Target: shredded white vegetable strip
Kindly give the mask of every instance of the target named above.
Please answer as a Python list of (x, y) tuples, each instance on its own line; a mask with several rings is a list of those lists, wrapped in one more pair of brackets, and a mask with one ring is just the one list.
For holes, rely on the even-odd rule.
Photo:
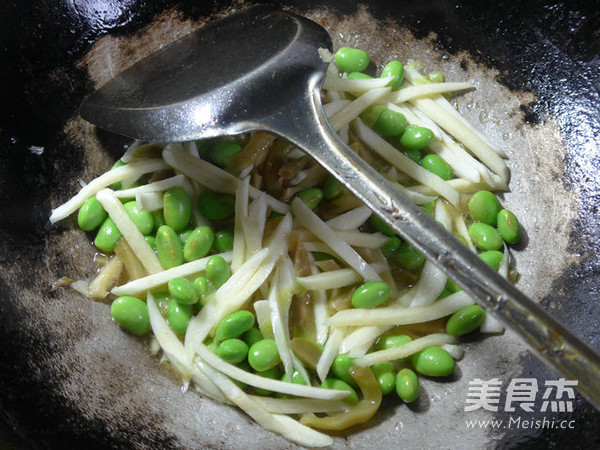
[(227, 402), (225, 398), (212, 381), (186, 361), (183, 345), (161, 315), (155, 300), (151, 292), (148, 292), (146, 301), (153, 334), (170, 364), (176, 369), (183, 378), (184, 386), (192, 379), (196, 387), (204, 394), (212, 398), (223, 402)]
[(279, 293), (280, 289), (279, 280), (280, 276), (279, 269), (277, 269), (272, 279), (268, 299), (268, 304), (270, 308), (271, 325), (275, 342), (284, 368), (284, 372), (291, 378), (293, 373), (293, 364), (292, 353), (289, 344), (289, 336), (286, 329), (283, 324), (283, 316), (280, 309), (279, 298)]
[(354, 121), (356, 132), (363, 142), (376, 152), (383, 158), (408, 175), (412, 178), (429, 187), (444, 197), (453, 205), (457, 205), (459, 200), (459, 194), (449, 184), (438, 176), (420, 166), (394, 147), (370, 128), (358, 118)]
[(136, 203), (139, 210), (144, 211), (156, 211), (162, 209), (164, 205), (163, 198), (163, 194), (158, 192), (149, 192), (145, 193), (138, 193), (135, 197)]
[(248, 208), (249, 200), (248, 193), (249, 187), (248, 180), (247, 180), (237, 185), (235, 193), (235, 202), (234, 209), (235, 213), (234, 222), (234, 230), (233, 253), (231, 267), (233, 272), (237, 271), (244, 261), (245, 260), (246, 246), (244, 229), (243, 225), (243, 221), (248, 215)]
[[(149, 275), (112, 288), (111, 294), (146, 297), (156, 353), (161, 349), (165, 358), (182, 377), (185, 390), (191, 380), (201, 393), (224, 403), (237, 405), (265, 428), (305, 447), (324, 447), (334, 443), (330, 437), (309, 428), (285, 414), (333, 414), (350, 410), (344, 399), (348, 392), (321, 388), (294, 352), (291, 318), (308, 321), (312, 340), (324, 346), (316, 365), (316, 376), (321, 380), (329, 378), (332, 364), (338, 354), (346, 354), (362, 367), (403, 358), (431, 346), (441, 346), (457, 360), (465, 353), (453, 337), (443, 333), (429, 334), (396, 348), (372, 352), (375, 341), (395, 327), (417, 324), (443, 318), (475, 302), (462, 290), (439, 300), (448, 278), (431, 261), (426, 261), (414, 282), (393, 278), (399, 268), (385, 257), (382, 247), (390, 239), (367, 223), (373, 212), (349, 196), (325, 201), (313, 211), (294, 195), (306, 188), (321, 187), (327, 173), (301, 150), (290, 145), (279, 146), (274, 137), (263, 149), (274, 164), (274, 173), (263, 169), (265, 152), (255, 165), (245, 158), (236, 170), (238, 177), (202, 159), (195, 142), (159, 144), (134, 141), (121, 159), (129, 164), (111, 170), (87, 184), (73, 198), (52, 212), (51, 223), (68, 216), (95, 194)], [(435, 200), (435, 219), (450, 232), (458, 233), (475, 252), (462, 211), (471, 194), (481, 189), (507, 190), (508, 169), (503, 159), (506, 155), (463, 118), (442, 94), (474, 89), (472, 83), (428, 83), (410, 64), (406, 68), (406, 81), (401, 89), (393, 92), (389, 86), (391, 78), (349, 79), (330, 63), (323, 87), (324, 112), (339, 135), (419, 206)], [(192, 201), (192, 226), (218, 226), (200, 214), (198, 197), (206, 189), (235, 196), (233, 250), (219, 254), (230, 265), (232, 276), (213, 293), (197, 315), (192, 317), (182, 342), (162, 314), (151, 290), (163, 289), (172, 278), (183, 277), (190, 279), (204, 273), (211, 255), (164, 271), (155, 253), (129, 217), (119, 199), (135, 197), (139, 210), (154, 211), (162, 209), (164, 192), (176, 186), (182, 186)], [(262, 337), (275, 340), (285, 374), (290, 380), (297, 370), (306, 386), (255, 374), (224, 361), (205, 345), (225, 316), (241, 310), (254, 311)], [(445, 181), (415, 162), (362, 121), (359, 115), (374, 103), (404, 115), (410, 124), (428, 127), (435, 137), (424, 152), (437, 154), (452, 167), (453, 178)], [(390, 286), (391, 299), (386, 306), (361, 310), (349, 306), (353, 286), (381, 279)], [(93, 282), (78, 281), (71, 285), (90, 297), (105, 297), (124, 267), (115, 256)], [(247, 395), (237, 383), (297, 398), (278, 398)], [(164, 170), (176, 172), (174, 176), (137, 187), (127, 188), (144, 175), (156, 172), (150, 179), (162, 178)], [(503, 326), (488, 313), (480, 332), (495, 333), (503, 331)], [(505, 245), (499, 272), (506, 278), (509, 274), (509, 252)], [(325, 252), (336, 258), (317, 262), (311, 252)], [(124, 189), (113, 191), (106, 187), (120, 181)], [(331, 53), (321, 48), (323, 60), (332, 60)], [(294, 296), (306, 294), (306, 301), (293, 303)], [(163, 159), (144, 159), (159, 150)], [(272, 211), (285, 216), (271, 220)], [(281, 185), (270, 188), (278, 175)], [(292, 197), (291, 205), (272, 196), (286, 200)], [(256, 151), (251, 143), (246, 152)], [(265, 186), (268, 193), (254, 187)]]
[[(443, 290), (447, 281), (447, 276), (431, 261), (427, 260), (424, 265), (418, 282), (414, 289), (414, 296), (411, 302), (411, 306), (422, 306), (430, 304), (436, 301), (436, 300)], [(452, 220), (443, 202), (439, 198), (436, 202), (435, 217), (436, 221), (443, 225), (448, 231), (452, 231)]]
[(299, 199), (295, 198), (292, 203), (292, 210), (298, 222), (311, 231), (330, 247), (341, 258), (350, 266), (356, 270), (367, 281), (380, 280), (379, 276), (367, 262), (353, 249), (336, 235), (335, 231), (329, 227), (312, 211)]
[(352, 269), (345, 268), (316, 274), (303, 277), (298, 277), (296, 280), (301, 286), (308, 290), (329, 289), (334, 289), (353, 285), (363, 280), (362, 276)]
[[(172, 167), (178, 170), (199, 183), (214, 191), (232, 194), (235, 192), (235, 188), (244, 181), (210, 163), (198, 158), (193, 157), (183, 150), (167, 146), (163, 152), (163, 159)], [(276, 212), (284, 214), (290, 210), (288, 205), (278, 200), (251, 186), (249, 188), (249, 194), (253, 199), (264, 194), (270, 207)]]
[(424, 322), (441, 318), (449, 315), (464, 307), (468, 306), (474, 303), (472, 299), (463, 291), (459, 291), (430, 305), (424, 306), (405, 308), (392, 307), (372, 309), (350, 309), (341, 311), (332, 316), (329, 320), (330, 325), (335, 326), (357, 326), (380, 325), (405, 325)]
[(52, 224), (67, 217), (74, 212), (89, 198), (93, 196), (99, 191), (110, 185), (129, 178), (134, 178), (136, 179), (145, 174), (157, 171), (168, 169), (170, 167), (162, 160), (153, 159), (136, 162), (110, 170), (92, 181), (86, 185), (72, 198), (62, 205), (53, 210), (49, 219)]
[(97, 199), (102, 205), (121, 233), (148, 273), (154, 274), (164, 270), (152, 248), (127, 213), (123, 205), (110, 189), (103, 189), (96, 194)]
[(503, 149), (495, 145), (482, 133), (478, 130), (467, 120), (461, 115), (458, 111), (445, 97), (441, 96), (434, 97), (434, 101), (439, 105), (447, 112), (452, 115), (458, 120), (460, 121), (475, 134), (485, 142), (491, 149), (497, 153), (503, 158), (507, 158), (507, 155)]
[(264, 282), (271, 273), (278, 258), (288, 250), (287, 238), (291, 230), (291, 215), (285, 215), (274, 234), (270, 246), (254, 254), (216, 291), (212, 300), (191, 320), (187, 330), (184, 343), (188, 357), (192, 358), (194, 353), (215, 326), (227, 315), (239, 309)]
[(213, 366), (210, 365), (201, 360), (197, 360), (195, 363), (199, 368), (208, 377), (219, 387), (227, 398), (239, 407), (257, 422), (261, 426), (270, 431), (280, 434), (291, 441), (309, 447), (321, 447), (331, 445), (333, 441), (330, 437), (303, 425), (287, 416), (279, 415), (273, 415), (256, 402), (229, 379)]
[(347, 335), (340, 343), (340, 353), (346, 353), (351, 357), (355, 357), (364, 355), (374, 342), (383, 334), (390, 330), (393, 326), (366, 326), (364, 327), (356, 328), (353, 332)]
[(172, 177), (150, 183), (132, 188), (115, 191), (115, 195), (119, 198), (127, 198), (134, 197), (140, 194), (147, 193), (163, 192), (173, 187), (179, 186), (183, 186), (185, 178), (181, 173)]
[(343, 230), (352, 230), (361, 226), (369, 219), (373, 212), (367, 206), (361, 206), (339, 215), (327, 221), (326, 224), (333, 229), (340, 231)]
[(442, 333), (435, 333), (419, 338), (397, 347), (373, 352), (355, 359), (354, 362), (357, 366), (366, 367), (388, 361), (394, 361), (398, 359), (404, 358), (432, 346), (440, 346), (446, 344), (452, 344), (456, 342), (456, 338), (452, 336)]
[(274, 339), (273, 328), (271, 321), (271, 309), (268, 300), (258, 300), (253, 303), (253, 307), (255, 312), (257, 324), (263, 338), (268, 339)]
[(346, 333), (345, 328), (334, 328), (329, 337), (319, 360), (316, 368), (319, 378), (323, 381), (326, 379), (332, 364), (338, 353), (340, 343)]
[(200, 359), (206, 362), (224, 374), (245, 384), (275, 392), (302, 397), (329, 400), (341, 400), (349, 393), (346, 391), (338, 391), (326, 389), (318, 387), (308, 386), (272, 379), (251, 373), (226, 362), (209, 350), (205, 345), (202, 344), (197, 347), (197, 353)]
[(363, 233), (356, 230), (335, 230), (335, 232), (340, 239), (344, 241), (349, 245), (355, 247), (359, 247), (373, 249), (378, 249), (389, 240), (389, 238), (378, 232), (370, 234), (368, 233)]
[(444, 82), (442, 83), (434, 83), (421, 85), (409, 86), (394, 92), (389, 97), (389, 101), (397, 103), (405, 102), (415, 98), (431, 96), (431, 95), (468, 90), (476, 88), (471, 83), (461, 82)]
[(391, 91), (389, 87), (385, 87), (383, 88), (378, 88), (370, 90), (361, 95), (329, 118), (329, 121), (333, 129), (337, 131), (344, 125), (346, 125), (353, 120), (367, 108), (382, 98)]
[(332, 76), (328, 73), (324, 82), (323, 88), (328, 90), (352, 92), (357, 93), (364, 92), (379, 88), (386, 87), (393, 79), (393, 77), (376, 78), (368, 79), (360, 79), (354, 80), (346, 78), (341, 78), (337, 75)]
[[(193, 261), (141, 278), (129, 282), (121, 286), (116, 287), (111, 290), (111, 293), (117, 296), (128, 295), (134, 295), (165, 285), (173, 278), (180, 277), (186, 277), (203, 272), (210, 257), (206, 257)], [(231, 262), (231, 252), (224, 252), (219, 254), (225, 261)]]

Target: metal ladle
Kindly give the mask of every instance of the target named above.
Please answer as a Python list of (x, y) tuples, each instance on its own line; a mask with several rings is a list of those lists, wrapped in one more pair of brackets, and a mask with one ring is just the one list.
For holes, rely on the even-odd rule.
[(341, 141), (326, 119), (320, 100), (320, 91), (328, 65), (321, 59), (318, 49), (332, 49), (331, 39), (324, 29), (306, 18), (266, 6), (257, 6), (210, 23), (174, 42), (127, 69), (85, 100), (81, 108), (81, 116), (101, 128), (126, 136), (152, 142), (181, 142), (258, 130), (269, 131), (293, 143), (319, 162), (404, 238), (416, 247), (488, 311), (520, 335), (541, 359), (570, 379), (578, 380), (578, 389), (596, 408), (600, 409), (600, 356), (566, 329), (446, 231)]

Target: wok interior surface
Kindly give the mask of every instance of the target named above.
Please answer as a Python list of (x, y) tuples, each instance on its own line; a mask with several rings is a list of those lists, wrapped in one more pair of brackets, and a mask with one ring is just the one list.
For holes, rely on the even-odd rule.
[[(72, 2), (61, 0), (51, 6), (40, 1), (2, 6), (3, 67), (1, 89), (0, 153), (2, 216), (0, 223), (0, 302), (2, 343), (0, 361), (0, 405), (3, 418), (17, 435), (18, 446), (29, 448), (256, 448), (294, 448), (292, 444), (259, 428), (238, 410), (216, 404), (192, 392), (182, 393), (177, 378), (149, 354), (148, 344), (115, 329), (106, 304), (91, 302), (67, 288), (53, 289), (53, 283), (64, 276), (82, 277), (93, 272), (93, 247), (69, 220), (52, 227), (48, 222), (49, 210), (73, 195), (80, 179), (87, 181), (108, 169), (122, 151), (125, 140), (99, 132), (76, 117), (82, 98), (110, 76), (108, 61), (122, 67), (195, 26), (199, 19), (230, 7), (230, 3), (186, 1)], [(591, 2), (494, 2), (366, 2), (366, 8), (345, 1), (291, 2), (282, 5), (302, 11), (331, 30), (335, 45), (363, 45), (378, 59), (392, 54), (400, 60), (419, 57), (457, 81), (474, 80), (480, 89), (458, 101), (462, 112), (509, 153), (512, 172), (511, 192), (502, 199), (523, 220), (527, 242), (513, 252), (521, 278), (518, 286), (592, 346), (599, 350), (600, 220), (598, 206), (600, 149), (599, 38), (600, 14)], [(508, 334), (465, 343), (467, 353), (452, 381), (426, 381), (418, 404), (408, 407), (390, 399), (369, 425), (335, 441), (335, 448), (369, 448), (400, 443), (409, 447), (480, 448), (568, 448), (574, 441), (593, 448), (600, 443), (600, 415), (577, 394), (572, 412), (546, 414), (522, 412), (464, 412), (469, 380), (501, 378), (505, 386), (514, 378), (536, 378), (539, 384), (559, 378), (525, 350), (516, 336)], [(465, 420), (509, 419), (511, 415), (529, 419), (547, 417), (574, 422), (574, 428), (466, 429)]]

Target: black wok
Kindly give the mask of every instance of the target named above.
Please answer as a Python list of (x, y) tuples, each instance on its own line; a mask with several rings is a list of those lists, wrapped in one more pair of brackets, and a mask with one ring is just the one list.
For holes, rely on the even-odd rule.
[[(90, 180), (121, 154), (124, 140), (94, 130), (76, 118), (79, 104), (108, 73), (93, 64), (115, 62), (119, 68), (168, 40), (194, 21), (230, 7), (230, 2), (168, 1), (36, 1), (0, 4), (1, 59), (0, 82), (0, 205), (0, 408), (9, 445), (19, 448), (292, 448), (291, 444), (262, 430), (237, 410), (216, 405), (192, 392), (182, 393), (175, 377), (150, 356), (145, 344), (114, 329), (105, 304), (92, 303), (66, 288), (52, 288), (59, 277), (90, 274), (93, 251), (84, 236), (71, 230), (68, 220), (51, 228), (47, 219), (51, 208), (66, 200), (77, 188), (77, 179)], [(312, 14), (326, 26), (336, 26), (335, 43), (369, 43), (379, 55), (407, 46), (402, 56), (425, 50), (424, 59), (456, 76), (478, 81), (481, 90), (465, 100), (472, 119), (510, 152), (513, 175), (512, 192), (503, 199), (522, 215), (528, 240), (513, 253), (521, 275), (520, 287), (594, 348), (600, 349), (599, 327), (600, 321), (600, 115), (600, 15), (598, 2), (576, 1), (556, 3), (516, 0), (510, 2), (446, 1), (403, 2), (367, 1), (368, 14), (354, 2), (338, 1), (312, 2), (288, 1), (280, 4)], [(374, 448), (382, 446), (465, 448), (546, 448), (597, 447), (600, 443), (600, 414), (577, 394), (571, 412), (542, 413), (538, 412), (506, 411), (502, 403), (497, 413), (464, 411), (468, 382), (475, 378), (502, 378), (505, 387), (516, 378), (535, 378), (539, 384), (559, 378), (521, 347), (517, 339), (510, 334), (467, 343), (468, 351), (460, 371), (451, 382), (426, 384), (424, 399), (411, 409), (390, 400), (377, 420), (345, 438), (336, 439), (336, 448)], [(464, 420), (493, 418), (508, 421), (512, 416), (526, 420), (557, 419), (557, 426), (468, 429)], [(84, 57), (101, 38), (109, 35), (114, 39), (94, 48), (92, 56)], [(331, 7), (331, 14), (314, 14), (319, 7)], [(351, 27), (342, 20), (352, 16)]]

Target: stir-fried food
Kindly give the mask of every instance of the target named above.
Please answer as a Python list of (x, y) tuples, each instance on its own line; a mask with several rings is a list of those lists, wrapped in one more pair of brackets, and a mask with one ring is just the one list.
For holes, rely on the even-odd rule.
[[(501, 333), (502, 327), (432, 263), (400, 237), (309, 156), (282, 139), (259, 130), (246, 134), (193, 142), (162, 144), (135, 141), (111, 170), (86, 184), (73, 198), (52, 212), (52, 223), (78, 212), (78, 226), (91, 235), (105, 262), (93, 280), (75, 282), (72, 286), (90, 298), (109, 302), (113, 321), (131, 334), (153, 336), (171, 367), (179, 373), (186, 387), (191, 382), (203, 394), (221, 402), (235, 404), (265, 428), (305, 446), (327, 446), (333, 441), (323, 430), (341, 430), (370, 421), (385, 395), (395, 395), (406, 404), (419, 399), (419, 377), (448, 377), (463, 354), (459, 337), (474, 332)], [(334, 56), (321, 52), (331, 61), (321, 97), (332, 126), (352, 149), (403, 191), (412, 200), (502, 275), (509, 277), (508, 245), (518, 242), (521, 230), (517, 218), (502, 206), (494, 192), (506, 191), (509, 175), (503, 151), (492, 144), (459, 114), (447, 97), (475, 87), (469, 83), (445, 82), (441, 71), (422, 74), (422, 63), (391, 61), (376, 74), (370, 71), (369, 55), (360, 49), (340, 48)]]

